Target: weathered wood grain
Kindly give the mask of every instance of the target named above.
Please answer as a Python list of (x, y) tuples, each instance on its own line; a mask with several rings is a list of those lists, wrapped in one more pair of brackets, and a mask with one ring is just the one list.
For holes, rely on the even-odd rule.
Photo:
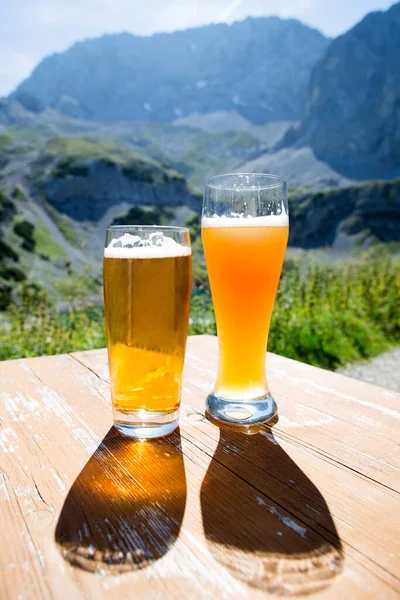
[(279, 405), (279, 421), (271, 430), (265, 428), (255, 435), (245, 435), (229, 428), (220, 429), (204, 418), (204, 402), (215, 377), (217, 350), (215, 338), (205, 336), (189, 339), (184, 381), (184, 391), (180, 429), (168, 438), (152, 442), (126, 441), (112, 426), (105, 350), (0, 363), (0, 516), (1, 520), (0, 597), (7, 599), (76, 598), (254, 598), (309, 594), (316, 598), (395, 598), (400, 594), (399, 467), (399, 395), (376, 387), (272, 355), (267, 360), (270, 385)]

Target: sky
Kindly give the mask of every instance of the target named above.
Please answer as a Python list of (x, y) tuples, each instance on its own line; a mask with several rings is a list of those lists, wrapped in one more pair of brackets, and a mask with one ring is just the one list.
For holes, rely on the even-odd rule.
[(230, 22), (252, 16), (266, 16), (275, 15), (285, 18), (296, 18), (332, 37), (339, 35), (349, 29), (368, 13), (374, 10), (385, 10), (393, 4), (394, 0), (278, 0), (171, 0), (0, 0), (0, 96), (9, 94), (22, 80), (28, 76), (41, 59), (52, 53), (65, 50), (76, 41), (105, 34), (124, 31), (141, 35), (149, 35), (155, 32), (183, 29), (215, 22)]

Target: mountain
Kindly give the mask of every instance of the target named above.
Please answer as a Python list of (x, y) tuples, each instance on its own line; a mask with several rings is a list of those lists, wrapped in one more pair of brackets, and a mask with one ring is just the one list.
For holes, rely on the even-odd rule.
[(14, 158), (16, 153), (21, 154), (21, 163), (15, 173), (15, 178), (22, 174), (51, 139), (57, 136), (73, 138), (80, 138), (93, 143), (111, 143), (133, 151), (142, 156), (176, 170), (184, 175), (191, 189), (197, 193), (202, 192), (205, 178), (223, 172), (233, 171), (237, 166), (259, 154), (264, 148), (271, 147), (284, 133), (289, 125), (287, 122), (273, 122), (257, 127), (242, 119), (244, 127), (242, 131), (233, 131), (211, 132), (185, 125), (153, 122), (108, 122), (104, 123), (88, 120), (81, 120), (64, 115), (53, 109), (46, 108), (37, 113), (27, 110), (14, 98), (0, 99), (0, 130), (6, 137), (11, 137), (10, 144), (0, 142), (0, 161)]
[(235, 131), (238, 132), (248, 132), (263, 143), (263, 146), (272, 147), (276, 145), (283, 137), (291, 126), (297, 123), (292, 121), (271, 121), (264, 125), (255, 125), (243, 118), (237, 111), (217, 111), (210, 113), (202, 114), (196, 113), (176, 120), (172, 123), (177, 126), (185, 126), (195, 128), (215, 134)]
[(350, 251), (356, 246), (375, 242), (392, 243), (399, 249), (400, 235), (399, 227), (400, 217), (400, 178), (389, 182), (373, 181), (360, 185), (341, 188), (322, 192), (305, 194), (290, 199), (290, 231), (289, 244), (306, 249), (331, 246), (340, 251)]
[(385, 12), (374, 12), (369, 14), (351, 30), (331, 42), (325, 53), (313, 70), (310, 81), (306, 116), (297, 132), (292, 129), (280, 145), (310, 146), (317, 156), (337, 167), (344, 173), (363, 178), (372, 178), (376, 176), (394, 176), (393, 167), (400, 167), (400, 2)]
[[(188, 190), (184, 177), (169, 166), (162, 164), (130, 146), (96, 138), (57, 135), (50, 124), (54, 122), (64, 123), (55, 116), (46, 122), (42, 114), (34, 127), (24, 126), (30, 115), (13, 103), (2, 102), (0, 107), (12, 122), (21, 120), (23, 125), (0, 129), (0, 311), (10, 303), (14, 286), (28, 278), (45, 287), (55, 300), (65, 296), (65, 288), (60, 287), (66, 277), (72, 281), (84, 281), (87, 295), (99, 297), (102, 254), (105, 236), (105, 228), (115, 220), (123, 222), (134, 217), (136, 224), (159, 223), (182, 224), (201, 208), (201, 198)], [(65, 128), (79, 125), (76, 121), (66, 119)]]
[(169, 122), (192, 114), (234, 110), (256, 125), (275, 120), (296, 120), (303, 116), (307, 87), (311, 71), (326, 49), (329, 42), (321, 33), (293, 19), (285, 20), (275, 17), (262, 18), (249, 18), (231, 25), (217, 24), (171, 33), (156, 34), (149, 37), (140, 37), (126, 33), (108, 35), (74, 44), (69, 50), (49, 56), (36, 67), (31, 76), (18, 86), (14, 96), (29, 109), (50, 106), (72, 117), (102, 121), (148, 121)]

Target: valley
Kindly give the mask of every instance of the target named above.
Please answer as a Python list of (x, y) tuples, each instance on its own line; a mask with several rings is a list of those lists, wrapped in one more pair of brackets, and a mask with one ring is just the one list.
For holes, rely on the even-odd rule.
[[(190, 333), (215, 333), (215, 321), (200, 236), (200, 215), (205, 178), (223, 172), (271, 172), (283, 176), (289, 183), (290, 238), (269, 341), (273, 351), (327, 368), (337, 368), (347, 362), (375, 355), (400, 340), (398, 307), (400, 236), (400, 138), (397, 35), (400, 31), (399, 3), (387, 12), (373, 13), (344, 35), (331, 41), (316, 31), (290, 19), (249, 19), (231, 26), (213, 25), (186, 31), (143, 38), (122, 34), (77, 43), (68, 51), (45, 58), (8, 98), (0, 98), (0, 326), (5, 336), (2, 358), (104, 346), (101, 267), (106, 226), (117, 223), (189, 225), (195, 262)], [(349, 50), (362, 47), (374, 69), (373, 78), (361, 54)], [(20, 345), (21, 331), (30, 338), (26, 348)], [(352, 84), (350, 74), (358, 72), (358, 86)]]

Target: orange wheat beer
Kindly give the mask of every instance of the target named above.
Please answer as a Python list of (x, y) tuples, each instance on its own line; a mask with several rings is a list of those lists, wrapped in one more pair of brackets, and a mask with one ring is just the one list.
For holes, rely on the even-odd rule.
[(146, 414), (157, 413), (169, 414), (175, 412), (179, 406), (181, 393), (181, 381), (188, 324), (191, 281), (191, 249), (176, 244), (171, 247), (106, 248), (104, 258), (104, 295), (111, 387), (115, 421), (124, 423), (124, 415), (143, 415), (144, 422)]
[(214, 392), (218, 396), (235, 400), (255, 399), (264, 396), (268, 391), (265, 370), (266, 344), (271, 316), (278, 285), (288, 238), (288, 229), (287, 218), (273, 215), (264, 217), (255, 217), (250, 219), (222, 217), (211, 218), (203, 217), (202, 224), (202, 237), (217, 323), (219, 346), (219, 370)]

